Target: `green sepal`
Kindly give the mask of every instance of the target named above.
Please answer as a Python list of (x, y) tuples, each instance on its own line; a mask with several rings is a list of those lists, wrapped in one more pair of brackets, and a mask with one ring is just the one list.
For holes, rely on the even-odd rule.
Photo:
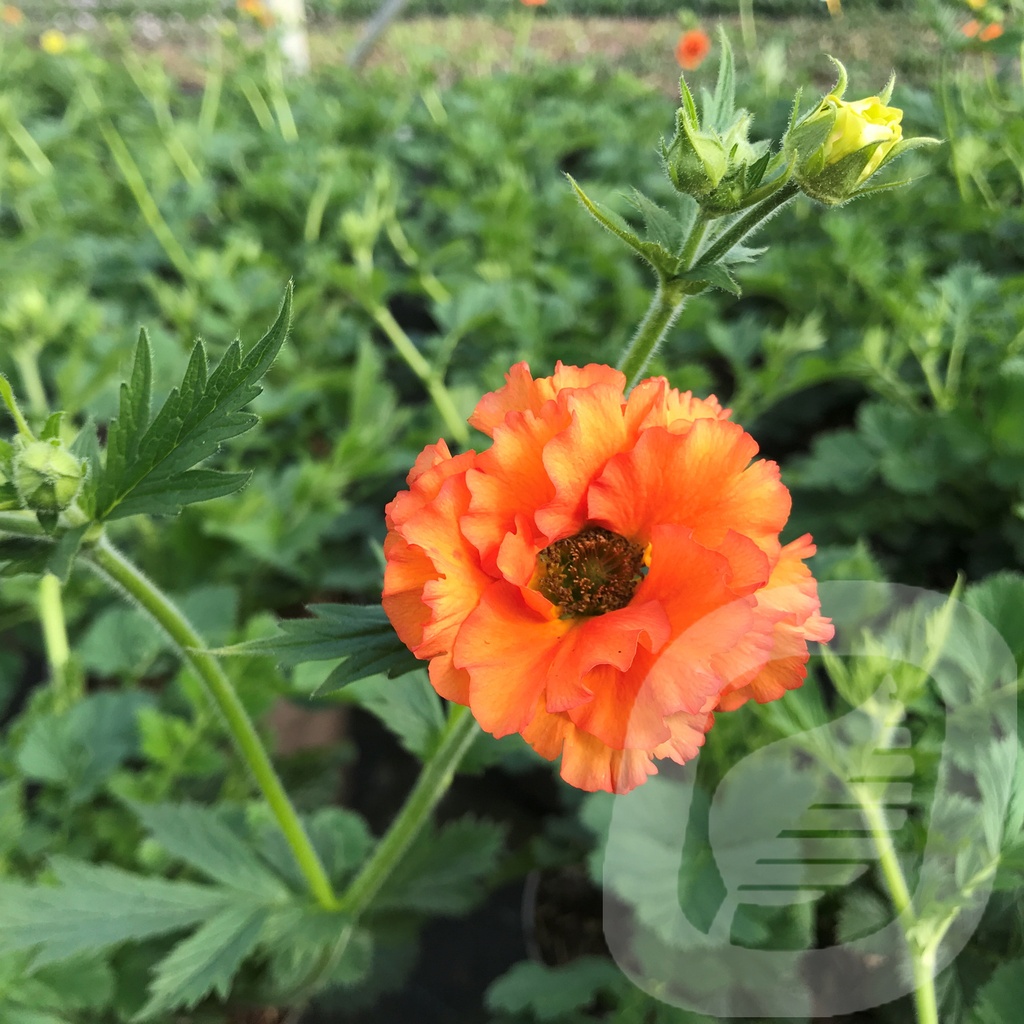
[(50, 414), (47, 419), (40, 433), (40, 440), (60, 440), (61, 427), (65, 412), (62, 410)]

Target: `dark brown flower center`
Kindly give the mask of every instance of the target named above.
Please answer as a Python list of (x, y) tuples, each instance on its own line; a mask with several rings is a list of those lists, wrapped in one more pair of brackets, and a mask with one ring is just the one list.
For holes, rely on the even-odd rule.
[(598, 615), (625, 607), (632, 598), (644, 574), (644, 548), (626, 538), (599, 527), (587, 527), (577, 535), (552, 543), (538, 554), (535, 586), (546, 598), (559, 607), (562, 618)]

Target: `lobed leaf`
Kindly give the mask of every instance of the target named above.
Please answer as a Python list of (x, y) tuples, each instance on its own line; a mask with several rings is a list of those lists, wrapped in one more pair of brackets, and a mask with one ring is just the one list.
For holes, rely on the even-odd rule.
[(110, 520), (137, 514), (176, 514), (183, 505), (232, 493), (245, 485), (250, 475), (192, 468), (215, 453), (220, 443), (251, 428), (257, 417), (240, 411), (262, 391), (258, 383), (269, 368), (290, 331), (292, 292), (290, 284), (276, 320), (266, 334), (243, 356), (238, 339), (231, 344), (219, 365), (209, 374), (203, 342), (196, 342), (180, 387), (174, 388), (150, 423), (152, 379), (151, 356), (146, 332), (141, 332), (130, 382), (122, 384), (119, 414), (109, 427), (106, 465), (96, 491), (96, 518)]
[(228, 906), (204, 923), (193, 935), (177, 944), (168, 955), (157, 965), (150, 988), (150, 999), (134, 1019), (142, 1021), (176, 1008), (192, 1009), (211, 992), (216, 992), (222, 999), (227, 997), (233, 979), (244, 959), (257, 945), (269, 912), (267, 907)]
[(309, 605), (315, 618), (280, 621), (281, 635), (262, 638), (218, 649), (210, 653), (221, 655), (268, 655), (289, 666), (311, 661), (346, 659), (330, 675), (324, 685), (325, 692), (332, 692), (358, 679), (384, 673), (392, 678), (423, 666), (398, 639), (382, 607), (378, 605)]

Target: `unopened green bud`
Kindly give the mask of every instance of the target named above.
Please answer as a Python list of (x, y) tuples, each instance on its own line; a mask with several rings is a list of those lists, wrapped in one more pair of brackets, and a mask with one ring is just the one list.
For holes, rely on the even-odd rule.
[(663, 153), (667, 170), (674, 186), (680, 192), (700, 199), (709, 194), (716, 188), (728, 169), (727, 153), (722, 141), (714, 133), (702, 132), (685, 115), (684, 111), (680, 109), (675, 137)]
[(87, 462), (76, 457), (57, 439), (24, 442), (18, 439), (12, 465), (12, 480), (23, 507), (38, 512), (55, 513), (68, 508), (77, 496), (86, 477)]

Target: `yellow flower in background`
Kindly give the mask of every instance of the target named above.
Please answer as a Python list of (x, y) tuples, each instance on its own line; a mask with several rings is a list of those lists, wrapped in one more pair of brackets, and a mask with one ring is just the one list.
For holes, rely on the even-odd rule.
[(830, 106), (836, 110), (834, 128), (825, 143), (823, 153), (825, 166), (833, 165), (842, 159), (869, 146), (876, 146), (854, 184), (860, 185), (875, 172), (891, 149), (902, 139), (902, 110), (885, 105), (877, 95), (858, 101), (847, 102), (831, 94), (823, 102), (823, 107)]
[(64, 33), (56, 29), (47, 29), (39, 36), (39, 43), (42, 50), (47, 53), (53, 55), (58, 55), (64, 53), (68, 47), (68, 40)]
[(24, 14), (17, 6), (6, 4), (0, 8), (0, 19), (6, 24), (14, 26), (20, 25), (24, 20)]
[(824, 0), (832, 17), (841, 17), (842, 15), (841, 0)]
[(981, 9), (987, 5), (987, 0), (964, 0), (972, 9), (977, 10)]

